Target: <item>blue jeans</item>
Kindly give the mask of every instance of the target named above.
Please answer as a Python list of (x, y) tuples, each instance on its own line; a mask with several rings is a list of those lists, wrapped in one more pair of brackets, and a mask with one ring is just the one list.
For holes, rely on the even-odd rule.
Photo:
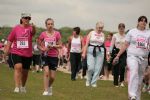
[(95, 83), (95, 86), (98, 78), (103, 65), (104, 57), (104, 48), (100, 47), (100, 51), (98, 47), (96, 47), (96, 57), (93, 56), (93, 51), (94, 47), (93, 46), (89, 46), (87, 52), (87, 66), (88, 64), (87, 78), (86, 82), (90, 84), (90, 85), (94, 85)]

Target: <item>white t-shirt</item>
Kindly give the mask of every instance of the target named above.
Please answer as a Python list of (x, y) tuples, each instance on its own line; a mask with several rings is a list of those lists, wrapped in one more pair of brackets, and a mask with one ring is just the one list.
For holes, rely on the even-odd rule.
[(101, 33), (99, 34), (94, 31), (92, 31), (90, 39), (90, 44), (96, 46), (100, 46), (104, 44), (105, 36), (104, 38), (104, 33)]
[(150, 31), (146, 30), (142, 31), (137, 29), (138, 28), (135, 28), (131, 30), (127, 33), (126, 37), (126, 41), (130, 44), (127, 50), (127, 54), (129, 55), (140, 56), (144, 57), (148, 57), (149, 50), (147, 48), (148, 41), (150, 37)]
[(112, 42), (113, 42), (115, 43), (111, 43), (115, 45), (115, 47), (121, 49), (125, 42), (125, 34), (121, 35), (118, 33), (117, 33), (113, 35)]
[(73, 37), (71, 43), (71, 48), (70, 52), (75, 53), (81, 53), (81, 40), (79, 35), (78, 38)]

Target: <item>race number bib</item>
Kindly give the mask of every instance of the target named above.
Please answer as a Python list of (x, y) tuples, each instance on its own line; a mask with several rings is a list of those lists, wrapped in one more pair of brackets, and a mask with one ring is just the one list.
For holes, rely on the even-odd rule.
[(138, 37), (136, 41), (136, 48), (140, 48), (145, 49), (147, 48), (147, 42), (145, 37)]
[(17, 48), (29, 48), (29, 42), (27, 37), (21, 37), (17, 38)]
[(52, 46), (56, 45), (56, 41), (45, 41), (45, 47)]

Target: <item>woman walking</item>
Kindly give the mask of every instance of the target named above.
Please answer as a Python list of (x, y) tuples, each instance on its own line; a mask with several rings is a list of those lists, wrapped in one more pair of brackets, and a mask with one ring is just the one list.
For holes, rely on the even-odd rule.
[[(119, 62), (113, 65), (113, 69), (114, 81), (113, 83), (115, 87), (118, 87), (120, 85), (122, 87), (124, 87), (124, 77), (125, 73), (126, 61), (126, 52), (124, 52), (120, 57)], [(120, 23), (118, 26), (118, 28), (119, 32), (114, 35), (112, 39), (111, 44), (110, 51), (112, 59), (115, 58), (115, 57), (121, 48), (123, 45), (124, 47), (125, 39), (125, 25), (124, 23)]]
[(96, 83), (98, 78), (103, 65), (104, 55), (104, 41), (105, 37), (103, 31), (102, 33), (104, 25), (102, 22), (97, 22), (96, 24), (96, 28), (95, 30), (90, 32), (87, 37), (86, 46), (85, 46), (82, 56), (84, 60), (87, 54), (87, 62), (88, 68), (87, 75), (86, 86), (90, 86), (91, 85), (93, 87), (97, 87), (97, 84)]
[[(5, 49), (5, 54), (8, 54), (10, 51), (10, 55), (13, 65), (14, 69), (14, 73), (15, 87), (14, 92), (18, 93), (19, 92), (26, 92), (25, 86), (28, 76), (28, 71), (29, 71), (32, 59), (32, 38), (35, 33), (35, 26), (29, 23), (31, 19), (31, 14), (26, 13), (22, 13), (21, 15), (20, 24), (15, 26), (12, 30), (8, 37), (8, 40), (7, 45)], [(12, 44), (13, 42), (13, 46)]]
[(43, 52), (42, 55), (43, 56), (42, 59), (44, 61), (42, 61), (44, 68), (43, 66), (44, 72), (44, 90), (43, 95), (52, 95), (52, 85), (55, 79), (57, 66), (58, 64), (58, 53), (59, 55), (58, 49), (61, 48), (61, 37), (60, 32), (56, 31), (54, 28), (54, 20), (50, 18), (49, 18), (47, 19), (46, 19), (45, 23), (46, 27), (46, 31), (42, 32), (39, 37), (38, 42), (38, 48)]
[(147, 29), (146, 31), (147, 19), (147, 17), (145, 16), (140, 16), (138, 19), (138, 23), (136, 28), (132, 29), (127, 33), (124, 46), (121, 49), (115, 58), (114, 57), (113, 63), (115, 63), (115, 61), (118, 61), (120, 57), (125, 51), (127, 48), (127, 58), (128, 74), (129, 74), (128, 81), (128, 91), (129, 99), (132, 100), (140, 100), (141, 98), (141, 89), (143, 78), (143, 76), (145, 69), (148, 65), (148, 56), (149, 50), (148, 46), (150, 45), (149, 43), (150, 33)]

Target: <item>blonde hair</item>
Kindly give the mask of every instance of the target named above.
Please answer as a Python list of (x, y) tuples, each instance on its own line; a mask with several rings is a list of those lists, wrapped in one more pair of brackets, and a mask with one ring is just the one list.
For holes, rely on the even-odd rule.
[(96, 24), (96, 26), (103, 27), (104, 27), (104, 23), (102, 21), (98, 21)]

